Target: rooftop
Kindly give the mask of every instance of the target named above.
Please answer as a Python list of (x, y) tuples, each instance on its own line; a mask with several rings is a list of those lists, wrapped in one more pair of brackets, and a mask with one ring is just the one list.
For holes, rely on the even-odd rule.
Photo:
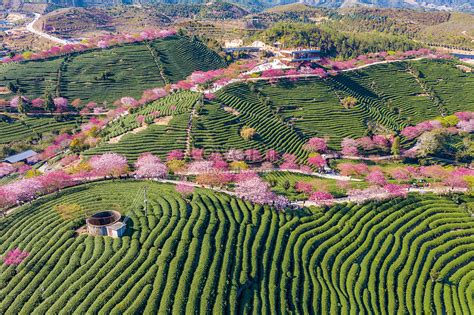
[(3, 160), (10, 163), (14, 163), (26, 160), (27, 159), (36, 155), (38, 153), (32, 150), (28, 150), (8, 157)]

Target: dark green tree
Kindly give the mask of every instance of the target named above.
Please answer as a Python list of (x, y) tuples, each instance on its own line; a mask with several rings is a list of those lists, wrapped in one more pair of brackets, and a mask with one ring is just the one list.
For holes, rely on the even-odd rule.
[(51, 112), (49, 113), (53, 113), (55, 109), (55, 105), (53, 99), (53, 98), (49, 90), (46, 90), (44, 96), (43, 95), (44, 104), (44, 108), (45, 110)]

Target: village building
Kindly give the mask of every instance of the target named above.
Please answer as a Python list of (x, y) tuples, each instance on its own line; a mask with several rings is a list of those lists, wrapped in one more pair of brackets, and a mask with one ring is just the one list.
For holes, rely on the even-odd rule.
[(280, 55), (282, 60), (286, 62), (317, 62), (321, 60), (320, 56), (321, 52), (321, 50), (316, 48), (317, 49), (287, 49), (278, 51), (278, 55)]
[(22, 152), (8, 157), (4, 159), (4, 163), (5, 162), (12, 164), (19, 162), (27, 162), (28, 160), (29, 159), (37, 155), (37, 152), (36, 152), (32, 150), (28, 150), (23, 152)]

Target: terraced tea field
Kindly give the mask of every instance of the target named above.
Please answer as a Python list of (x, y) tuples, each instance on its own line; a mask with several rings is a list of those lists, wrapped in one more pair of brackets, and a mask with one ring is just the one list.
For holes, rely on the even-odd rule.
[[(455, 67), (452, 61), (428, 60), (426, 61), (404, 62), (376, 65), (355, 71), (344, 72), (336, 76), (325, 79), (312, 78), (296, 81), (285, 80), (273, 84), (261, 81), (249, 84), (240, 83), (228, 87), (218, 92), (218, 101), (223, 105), (235, 109), (242, 114), (237, 118), (242, 122), (254, 126), (261, 130), (264, 137), (262, 141), (266, 140), (264, 130), (270, 130), (280, 138), (265, 141), (270, 145), (279, 146), (282, 142), (289, 146), (286, 150), (298, 153), (301, 142), (312, 136), (330, 136), (330, 147), (338, 149), (341, 139), (345, 137), (357, 138), (365, 135), (372, 130), (398, 131), (409, 125), (437, 117), (444, 113), (449, 114), (459, 111), (474, 111), (474, 74), (465, 73)], [(340, 100), (348, 96), (354, 97), (359, 101), (354, 108), (347, 109), (342, 106)], [(215, 128), (219, 128), (217, 122), (222, 121), (221, 127), (225, 125), (226, 119), (221, 117), (212, 120)], [(415, 77), (409, 69), (418, 69), (421, 78)], [(441, 103), (437, 104), (435, 99), (440, 99)]]
[[(195, 103), (201, 98), (200, 94), (186, 91), (176, 93), (156, 101), (141, 108), (137, 111), (113, 122), (102, 133), (103, 141), (97, 147), (85, 152), (86, 156), (103, 153), (111, 151), (125, 155), (131, 161), (136, 160), (140, 154), (147, 152), (151, 152), (165, 158), (168, 152), (175, 149), (185, 150), (187, 134), (186, 130), (192, 108)], [(149, 117), (145, 119), (146, 127), (143, 127), (137, 120), (138, 116)], [(153, 113), (157, 113), (157, 118), (153, 118)], [(110, 142), (114, 138), (118, 140), (115, 142)]]
[[(474, 268), (474, 220), (463, 207), (446, 198), (427, 196), (412, 196), (407, 199), (361, 205), (338, 205), (325, 210), (282, 213), (266, 207), (254, 206), (237, 199), (203, 190), (197, 190), (188, 204), (170, 186), (149, 182), (128, 182), (91, 183), (62, 191), (60, 194), (41, 199), (0, 220), (0, 255), (16, 246), (31, 253), (19, 267), (0, 265), (0, 314), (56, 313), (185, 313), (197, 311), (219, 313), (315, 313), (320, 314), (353, 313), (427, 313), (468, 314), (473, 312)], [(129, 216), (127, 236), (116, 239), (75, 234), (75, 229), (84, 224), (84, 214), (106, 209), (116, 209)], [(141, 207), (131, 207), (135, 197), (145, 185), (149, 187), (150, 207), (146, 217)], [(59, 204), (76, 204), (82, 206), (74, 218), (63, 219), (53, 208)]]
[(81, 117), (71, 117), (58, 121), (52, 118), (27, 117), (22, 119), (14, 119), (8, 122), (0, 121), (0, 144), (8, 144), (16, 141), (28, 139), (49, 132), (58, 132), (66, 128), (74, 128), (80, 125), (83, 120)]
[[(473, 75), (464, 74), (450, 62), (427, 61), (425, 62), (403, 62), (379, 65), (353, 72), (348, 72), (326, 79), (310, 78), (296, 82), (284, 81), (274, 84), (264, 82), (232, 84), (217, 92), (217, 98), (205, 104), (193, 120), (191, 136), (191, 147), (204, 148), (208, 151), (226, 151), (232, 148), (246, 149), (253, 148), (263, 151), (273, 148), (281, 152), (295, 153), (299, 158), (304, 159), (307, 153), (302, 150), (303, 145), (311, 136), (330, 137), (329, 146), (338, 150), (343, 137), (359, 138), (371, 132), (384, 132), (399, 131), (404, 127), (441, 115), (440, 110), (428, 96), (408, 68), (423, 67), (429, 69), (439, 67), (454, 70), (448, 75), (460, 85), (465, 79), (464, 93), (451, 95), (459, 101), (455, 105), (443, 104), (443, 108), (448, 108), (450, 113), (462, 110), (474, 111), (474, 102), (463, 102), (464, 97), (469, 100), (471, 94), (467, 89), (471, 85)], [(192, 108), (199, 98), (198, 93), (188, 92), (179, 92), (147, 106), (107, 127), (102, 135), (105, 141), (131, 131), (140, 125), (136, 120), (139, 115), (147, 117), (147, 124), (153, 124), (153, 119), (149, 116), (154, 112), (159, 112), (161, 116), (173, 116), (168, 126), (154, 126), (145, 132), (134, 135), (127, 135), (116, 145), (103, 144), (98, 148), (90, 151), (85, 154), (112, 151), (122, 153), (134, 159), (141, 153), (147, 152), (151, 149), (162, 156), (172, 149), (185, 149), (186, 116), (189, 116)], [(244, 140), (240, 135), (240, 130), (245, 126), (256, 128), (257, 136), (251, 140)], [(346, 109), (341, 105), (340, 100), (347, 96), (354, 96), (360, 101), (354, 108)], [(438, 93), (433, 89), (429, 93)]]
[[(326, 190), (336, 197), (345, 197), (346, 195), (337, 185), (337, 181), (334, 179), (322, 178), (314, 176), (283, 171), (274, 171), (263, 174), (263, 178), (272, 185), (272, 190), (280, 195), (285, 195), (291, 200), (301, 200), (306, 199), (310, 196), (304, 196), (304, 194), (295, 190), (295, 184), (299, 182), (311, 183), (316, 188), (320, 190)], [(355, 182), (349, 182), (349, 184), (351, 189), (363, 189), (369, 187), (366, 182)], [(285, 189), (285, 183), (289, 183), (290, 187), (289, 189)]]
[(126, 134), (118, 143), (111, 143), (105, 142), (96, 147), (85, 152), (84, 155), (87, 156), (109, 152), (115, 152), (124, 155), (131, 162), (135, 161), (141, 153), (150, 152), (164, 158), (169, 151), (177, 149), (183, 151), (186, 149), (186, 129), (189, 117), (187, 114), (180, 114), (174, 116), (172, 120), (166, 125), (158, 125), (154, 124), (149, 126), (144, 130), (139, 132)]
[(140, 97), (144, 89), (161, 86), (184, 79), (195, 70), (205, 71), (223, 67), (225, 63), (217, 54), (206, 47), (203, 43), (183, 37), (174, 36), (165, 39), (147, 43), (146, 42), (116, 46), (109, 49), (97, 50), (41, 61), (34, 61), (17, 64), (10, 64), (0, 67), (0, 86), (5, 86), (10, 82), (25, 90), (24, 95), (34, 98), (42, 96), (46, 88), (53, 90), (57, 94), (70, 99), (80, 98), (85, 101), (106, 102), (110, 104), (122, 96)]

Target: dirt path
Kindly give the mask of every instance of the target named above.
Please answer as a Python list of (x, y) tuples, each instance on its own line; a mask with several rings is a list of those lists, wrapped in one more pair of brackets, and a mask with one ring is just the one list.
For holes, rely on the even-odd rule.
[(35, 23), (40, 19), (41, 15), (37, 13), (32, 13), (36, 16), (35, 17), (31, 22), (27, 24), (26, 29), (28, 31), (34, 34), (54, 42), (63, 45), (71, 43), (70, 41), (59, 38), (46, 33), (35, 28)]

